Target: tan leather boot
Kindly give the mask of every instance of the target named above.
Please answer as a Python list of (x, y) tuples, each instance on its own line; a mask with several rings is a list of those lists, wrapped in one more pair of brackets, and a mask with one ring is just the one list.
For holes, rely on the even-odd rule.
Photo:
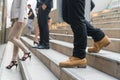
[(95, 52), (95, 53), (99, 52), (102, 48), (108, 46), (110, 43), (110, 41), (106, 35), (103, 39), (97, 42), (94, 42), (94, 43), (93, 47), (89, 48), (88, 49), (89, 54), (90, 53)]
[(67, 61), (63, 62), (60, 62), (59, 65), (61, 67), (71, 68), (74, 67), (82, 68), (86, 68), (87, 62), (86, 58), (82, 59), (75, 57), (70, 57)]

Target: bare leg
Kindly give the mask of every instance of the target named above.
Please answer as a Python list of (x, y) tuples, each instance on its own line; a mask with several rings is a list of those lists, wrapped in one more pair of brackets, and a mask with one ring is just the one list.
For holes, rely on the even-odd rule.
[(24, 53), (28, 53), (30, 51), (28, 49), (22, 42), (19, 38), (20, 38), (22, 31), (24, 27), (22, 24), (22, 26), (18, 26), (17, 22), (18, 23), (17, 21), (16, 21), (11, 29), (11, 30), (8, 37), (9, 41), (11, 41), (13, 44), (22, 49), (23, 52), (24, 50)]
[(38, 39), (39, 31), (39, 27), (37, 27), (39, 26), (35, 27), (35, 36), (34, 40), (35, 42), (39, 42)]
[(52, 19), (49, 19), (48, 22), (48, 26), (50, 27), (52, 23)]

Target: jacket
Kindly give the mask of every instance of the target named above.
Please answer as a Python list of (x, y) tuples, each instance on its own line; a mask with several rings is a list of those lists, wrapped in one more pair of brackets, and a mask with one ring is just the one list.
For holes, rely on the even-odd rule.
[(12, 6), (11, 9), (11, 19), (15, 19), (18, 18), (18, 22), (24, 22), (24, 19), (27, 18), (27, 1), (25, 0), (13, 0)]

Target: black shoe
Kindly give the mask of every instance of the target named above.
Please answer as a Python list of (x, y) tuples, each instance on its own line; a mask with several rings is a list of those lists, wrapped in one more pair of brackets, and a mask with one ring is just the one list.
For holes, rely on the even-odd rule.
[(41, 49), (49, 49), (49, 46), (40, 45), (36, 48)]

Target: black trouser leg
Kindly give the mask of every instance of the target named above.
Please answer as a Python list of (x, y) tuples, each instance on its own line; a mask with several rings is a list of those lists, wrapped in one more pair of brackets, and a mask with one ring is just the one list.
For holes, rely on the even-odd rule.
[(73, 55), (74, 57), (78, 57), (82, 59), (86, 57), (86, 53), (85, 49), (86, 51), (87, 39), (87, 31), (85, 23), (84, 13), (85, 5), (85, 0), (70, 0), (70, 5), (71, 3), (70, 10), (71, 11), (70, 14), (71, 18), (70, 16), (71, 27), (74, 34), (74, 42)]
[(86, 54), (85, 49), (86, 51), (87, 37), (87, 36), (85, 24), (83, 21), (82, 24), (76, 25), (71, 25), (72, 31), (73, 29), (74, 37), (74, 43), (73, 56), (78, 57), (82, 59), (83, 58), (85, 58)]
[(105, 35), (103, 31), (99, 29), (93, 27), (89, 22), (85, 20), (87, 31), (87, 35), (92, 37), (95, 42), (98, 41), (100, 41)]
[(38, 22), (40, 31), (40, 44), (42, 44), (46, 46), (49, 46), (49, 34), (48, 21), (48, 15), (51, 9), (48, 9), (48, 8), (45, 10), (44, 10), (41, 8), (39, 8), (38, 18)]

